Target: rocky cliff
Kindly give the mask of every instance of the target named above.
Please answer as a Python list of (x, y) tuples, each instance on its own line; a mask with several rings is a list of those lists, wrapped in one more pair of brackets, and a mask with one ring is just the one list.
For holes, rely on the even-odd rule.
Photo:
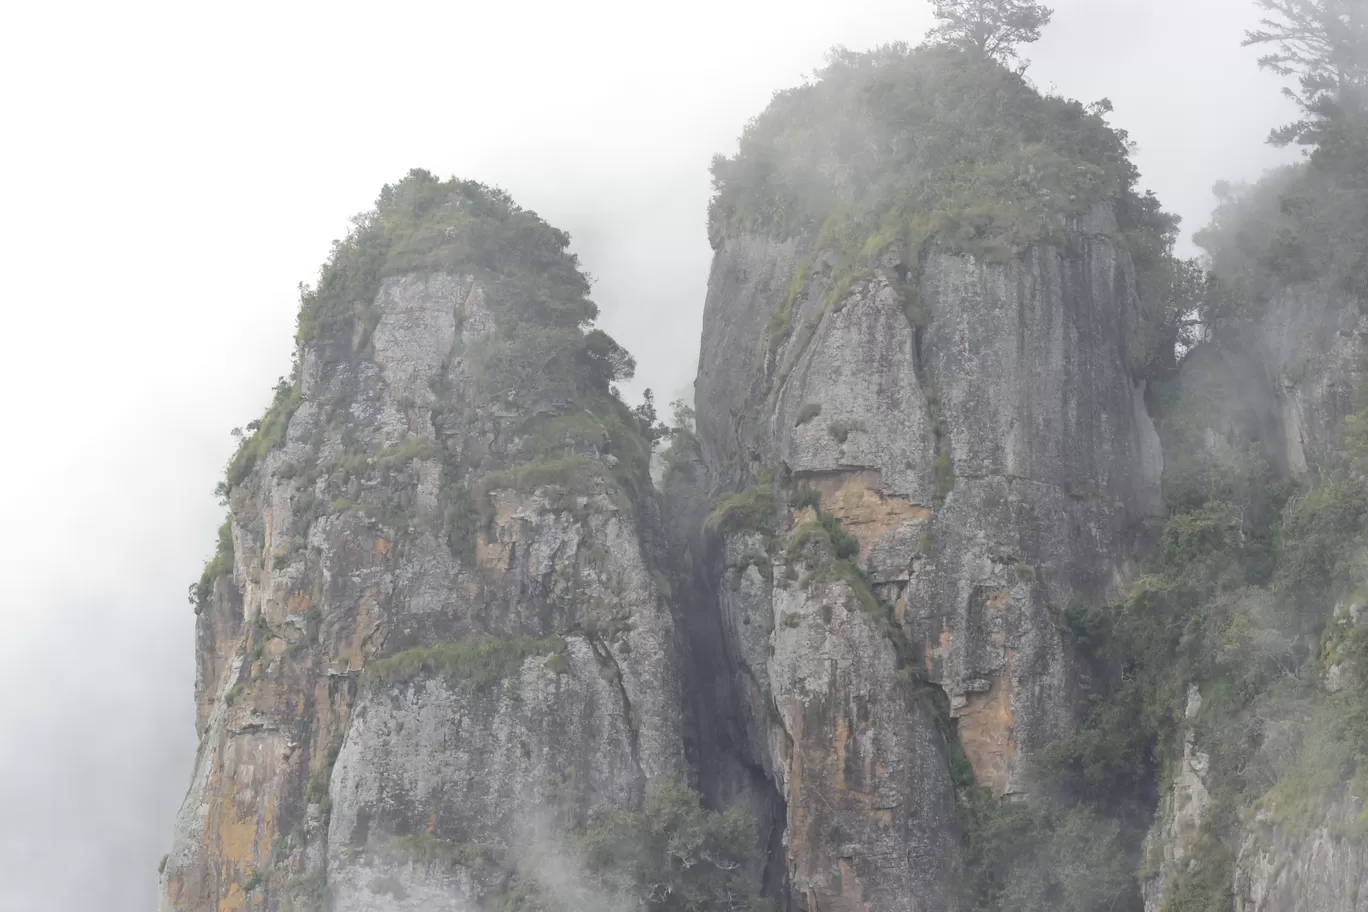
[[(1176, 221), (1138, 191), (1125, 134), (1106, 125), (1107, 108), (1040, 94), (1017, 73), (970, 51), (896, 47), (835, 56), (812, 83), (780, 94), (714, 169), (710, 273), (693, 410), (668, 427), (616, 395), (633, 361), (601, 330), (567, 237), (495, 190), (416, 172), (382, 192), (302, 296), (296, 362), (264, 417), (246, 428), (220, 491), (230, 512), (193, 596), (197, 619), (199, 757), (161, 876), (161, 909), (509, 912), (802, 912), (1355, 910), (1364, 874), (1361, 757), (1368, 754), (1368, 412), (1358, 397), (1365, 324), (1352, 283), (1272, 272), (1240, 228), (1208, 231), (1213, 272), (1173, 259)], [(658, 490), (648, 474), (653, 453), (666, 464)]]
[[(1161, 512), (1162, 452), (1133, 359), (1145, 321), (1134, 264), (1111, 200), (1076, 201), (1045, 224), (1023, 225), (1012, 211), (986, 212), (973, 238), (958, 239), (959, 226), (933, 224), (885, 187), (921, 196), (959, 192), (943, 161), (907, 142), (916, 133), (931, 147), (949, 129), (943, 110), (972, 123), (1041, 99), (995, 67), (966, 71), (964, 59), (894, 51), (882, 57), (839, 59), (817, 84), (780, 99), (749, 129), (738, 158), (716, 164), (715, 245), (696, 391), (701, 469), (724, 496), (711, 521), (715, 539), (699, 588), (713, 594), (742, 736), (727, 742), (772, 782), (787, 811), (786, 850), (793, 905), (805, 909), (947, 909), (958, 903), (961, 835), (952, 767), (962, 756), (970, 779), (997, 795), (1032, 791), (1030, 758), (1074, 727), (1081, 707), (1080, 674), (1064, 632), (1063, 611), (1072, 601), (1113, 599), (1130, 578), (1150, 521)], [(828, 149), (793, 112), (817, 108), (831, 134), (889, 135), (883, 160), (859, 161), (835, 138)], [(918, 118), (892, 102), (870, 104), (863, 92), (884, 80), (900, 79), (897, 102), (921, 105)], [(1026, 173), (982, 175), (1006, 195), (1025, 192)], [(759, 189), (750, 164), (757, 160), (786, 163)], [(869, 170), (845, 188), (828, 176)], [(1129, 187), (1120, 179), (1109, 190), (1118, 199)]]
[(467, 909), (516, 890), (536, 890), (537, 870), (514, 882), (520, 859), (538, 845), (607, 811), (639, 809), (654, 787), (685, 778), (678, 638), (660, 565), (658, 519), (647, 490), (647, 446), (639, 422), (608, 390), (631, 362), (604, 334), (583, 329), (594, 310), (564, 236), (494, 191), (415, 174), (385, 192), (304, 295), (294, 376), (282, 381), (271, 410), (248, 430), (222, 491), (231, 508), (218, 551), (197, 588), (200, 751), (162, 879), (162, 909), (420, 909)]
[[(1221, 550), (1231, 557), (1221, 580), (1208, 575), (1190, 609), (1187, 649), (1208, 664), (1177, 671), (1187, 683), (1187, 706), (1172, 743), (1142, 872), (1146, 912), (1217, 908), (1272, 912), (1358, 910), (1367, 853), (1363, 837), (1364, 785), (1357, 767), (1365, 733), (1363, 706), (1364, 403), (1362, 397), (1365, 319), (1354, 279), (1356, 252), (1346, 259), (1325, 220), (1352, 189), (1331, 164), (1318, 157), (1306, 166), (1277, 173), (1221, 203), (1215, 224), (1197, 237), (1212, 254), (1212, 283), (1195, 309), (1206, 321), (1205, 337), (1168, 381), (1162, 426), (1169, 463), (1164, 488), (1177, 524), (1199, 513), (1222, 517), (1244, 539), (1240, 546), (1181, 546), (1200, 561)], [(1320, 249), (1302, 245), (1313, 224), (1320, 233)], [(1191, 575), (1160, 570), (1157, 582)]]

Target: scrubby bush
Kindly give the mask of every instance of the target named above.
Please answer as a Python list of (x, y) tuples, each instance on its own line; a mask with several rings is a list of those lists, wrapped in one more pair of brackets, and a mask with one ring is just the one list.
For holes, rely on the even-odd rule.
[(565, 652), (567, 645), (561, 637), (504, 639), (490, 636), (478, 637), (411, 649), (369, 663), (364, 670), (365, 680), (374, 687), (405, 682), (421, 676), (439, 676), (461, 681), (476, 689), (487, 687), (517, 673), (527, 658), (534, 656), (546, 656)]
[(709, 534), (717, 536), (748, 530), (773, 532), (774, 515), (774, 487), (767, 479), (761, 482), (743, 491), (723, 497), (707, 518), (705, 528)]
[(641, 812), (612, 812), (589, 826), (576, 840), (591, 873), (626, 878), (645, 902), (646, 908), (663, 912), (712, 912), (716, 911), (757, 912), (762, 908), (759, 895), (759, 862), (754, 825), (736, 809), (721, 813), (702, 808), (699, 795), (680, 782), (670, 780), (654, 789)]
[(198, 581), (190, 587), (189, 599), (197, 614), (202, 612), (207, 606), (216, 580), (230, 575), (233, 569), (234, 553), (232, 538), (232, 521), (229, 517), (220, 526), (217, 533), (217, 547), (214, 555), (206, 564)]

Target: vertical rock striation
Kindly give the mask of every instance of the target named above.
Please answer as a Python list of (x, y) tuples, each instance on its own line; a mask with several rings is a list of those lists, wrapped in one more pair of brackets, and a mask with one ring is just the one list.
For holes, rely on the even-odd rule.
[[(1162, 452), (1137, 368), (1148, 328), (1127, 232), (1116, 220), (1126, 183), (1090, 203), (1081, 189), (1050, 228), (1026, 242), (986, 241), (1014, 215), (984, 214), (980, 240), (948, 242), (938, 220), (958, 218), (963, 199), (936, 200), (945, 160), (930, 153), (953, 131), (945, 111), (972, 123), (1011, 96), (1025, 108), (1044, 103), (988, 64), (929, 50), (837, 58), (820, 82), (780, 97), (746, 134), (739, 157), (715, 165), (714, 247), (696, 391), (699, 457), (720, 504), (711, 519), (715, 543), (699, 589), (713, 594), (741, 735), (727, 743), (771, 780), (786, 810), (785, 847), (790, 900), (800, 910), (954, 909), (959, 887), (955, 757), (966, 758), (974, 781), (1000, 795), (1031, 791), (1029, 758), (1077, 724), (1079, 675), (1063, 631), (1063, 611), (1072, 601), (1113, 599), (1130, 578), (1155, 517), (1161, 514)], [(999, 200), (1022, 190), (1009, 180)], [(967, 81), (984, 92), (960, 96)]]
[(631, 362), (606, 335), (582, 327), (595, 313), (565, 237), (497, 192), (416, 172), (383, 193), (304, 296), (295, 372), (233, 460), (223, 491), (232, 510), (219, 552), (198, 585), (200, 745), (196, 768), (162, 875), (161, 910), (475, 909), (513, 889), (535, 889), (536, 874), (514, 878), (518, 862), (534, 845), (608, 810), (639, 808), (655, 784), (685, 777), (677, 633), (659, 569), (658, 521), (647, 478), (647, 448), (637, 420), (608, 390)]

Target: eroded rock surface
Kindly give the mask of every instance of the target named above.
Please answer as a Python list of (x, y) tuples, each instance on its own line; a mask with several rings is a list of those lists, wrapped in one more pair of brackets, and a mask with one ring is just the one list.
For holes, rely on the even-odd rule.
[(1113, 597), (1133, 572), (1140, 530), (1161, 512), (1159, 439), (1144, 405), (1144, 387), (1126, 369), (1125, 349), (1137, 307), (1128, 258), (1109, 238), (1114, 225), (1100, 212), (1065, 249), (1039, 248), (1018, 263), (991, 267), (963, 257), (933, 256), (919, 289), (933, 316), (925, 329), (911, 325), (891, 283), (877, 278), (856, 285), (845, 300), (826, 307), (829, 278), (818, 267), (794, 306), (796, 331), (771, 357), (749, 332), (778, 305), (796, 247), (746, 237), (724, 242), (714, 264), (698, 390), (703, 452), (720, 483), (732, 483), (759, 465), (771, 467), (822, 492), (822, 503), (861, 542), (861, 558), (875, 584), (885, 585), (908, 637), (923, 646), (929, 675), (947, 691), (981, 780), (1001, 791), (1025, 789), (1018, 760), (1068, 730), (1073, 715), (1073, 671), (1059, 632), (1059, 613), (1072, 599)]
[[(499, 373), (501, 308), (536, 308), (544, 288), (513, 283), (523, 265), (507, 250), (502, 271), (415, 269), (384, 277), (364, 301), (331, 297), (332, 312), (307, 309), (295, 374), (230, 471), (231, 545), (207, 571), (199, 607), (199, 756), (162, 877), (161, 909), (227, 912), (239, 909), (476, 909), (507, 889), (519, 851), (606, 808), (637, 809), (655, 782), (685, 778), (679, 645), (654, 545), (655, 505), (631, 496), (638, 479), (613, 452), (614, 417), (627, 411), (603, 396), (578, 411), (563, 383), (550, 395), (517, 373)], [(568, 329), (549, 328), (529, 344), (572, 346), (585, 336), (572, 317)], [(455, 220), (475, 201), (506, 214), (502, 203), (466, 193), (437, 204)], [(478, 244), (479, 222), (436, 237)], [(345, 267), (333, 263), (318, 292), (327, 295)], [(550, 234), (550, 258), (563, 257), (563, 234)]]

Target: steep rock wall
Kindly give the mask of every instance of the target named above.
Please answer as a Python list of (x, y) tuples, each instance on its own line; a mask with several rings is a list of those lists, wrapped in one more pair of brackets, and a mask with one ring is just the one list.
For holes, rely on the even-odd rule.
[(1290, 471), (1300, 474), (1323, 464), (1332, 451), (1342, 420), (1356, 409), (1356, 398), (1363, 374), (1362, 358), (1368, 338), (1368, 323), (1356, 299), (1327, 287), (1328, 281), (1291, 286), (1276, 295), (1258, 323), (1257, 344), (1277, 394), (1275, 407), (1283, 438), (1283, 458)]
[(1144, 404), (1144, 386), (1129, 375), (1123, 355), (1137, 305), (1129, 259), (1110, 238), (1115, 223), (1099, 212), (1064, 249), (1041, 247), (1006, 266), (984, 265), (964, 256), (932, 255), (918, 289), (933, 315), (925, 329), (910, 325), (892, 281), (878, 277), (858, 284), (834, 306), (825, 306), (832, 279), (818, 264), (794, 305), (796, 332), (771, 355), (760, 340), (799, 259), (800, 244), (746, 237), (725, 241), (713, 266), (698, 387), (699, 423), (705, 460), (721, 486), (738, 487), (759, 468), (781, 469), (822, 492), (823, 505), (858, 538), (869, 577), (894, 604), (908, 638), (924, 648), (929, 676), (946, 690), (980, 779), (1000, 791), (1024, 789), (1019, 759), (1068, 730), (1073, 673), (1059, 630), (1059, 613), (1073, 599), (1111, 597), (1132, 571), (1139, 531), (1159, 512), (1162, 453)]
[[(1075, 724), (1077, 674), (1062, 631), (1062, 612), (1071, 600), (1113, 598), (1133, 573), (1145, 532), (1161, 509), (1162, 452), (1144, 403), (1145, 388), (1126, 369), (1127, 336), (1138, 320), (1132, 268), (1107, 211), (1097, 211), (1060, 247), (1039, 246), (1004, 266), (933, 253), (921, 269), (916, 292), (931, 312), (926, 326), (909, 321), (897, 262), (841, 291), (829, 258), (806, 241), (743, 235), (723, 240), (714, 259), (696, 390), (701, 459), (715, 490), (737, 490), (765, 476), (776, 479), (777, 536), (741, 530), (723, 535), (705, 582), (723, 621), (726, 660), (738, 698), (739, 748), (779, 786), (787, 811), (786, 849), (793, 899), (799, 908), (884, 909), (954, 907), (957, 839), (925, 836), (956, 830), (948, 732), (955, 731), (978, 782), (1001, 794), (1029, 790), (1027, 758)], [(819, 510), (855, 538), (860, 581), (835, 579), (803, 563), (801, 543), (817, 515), (781, 505), (787, 491), (814, 490)], [(791, 296), (793, 333), (774, 344), (771, 315)], [(953, 730), (941, 721), (922, 679), (944, 691)], [(868, 587), (864, 611), (857, 608), (861, 585)]]
[[(1263, 477), (1310, 479), (1336, 470), (1345, 417), (1356, 411), (1362, 381), (1365, 323), (1357, 302), (1320, 281), (1284, 287), (1262, 308), (1187, 354), (1174, 381), (1174, 394), (1164, 417), (1165, 446), (1169, 454), (1164, 494), (1177, 506), (1212, 495), (1238, 504)], [(1235, 909), (1271, 912), (1351, 910), (1358, 907), (1367, 855), (1356, 833), (1362, 803), (1352, 786), (1292, 826), (1256, 803), (1211, 837), (1229, 847), (1234, 859), (1231, 888)], [(1210, 800), (1204, 780), (1208, 763), (1225, 759), (1208, 755), (1193, 738), (1193, 706), (1202, 702), (1192, 686), (1181, 760), (1173, 763), (1147, 843), (1149, 874), (1144, 890), (1147, 912), (1162, 912), (1175, 876), (1187, 870), (1196, 833), (1205, 821)], [(1319, 625), (1309, 616), (1311, 634), (1288, 646), (1308, 655), (1308, 668), (1318, 668)], [(1303, 717), (1278, 722), (1295, 743), (1307, 736), (1298, 730), (1311, 722)], [(1325, 691), (1332, 692), (1347, 685), (1339, 680), (1343, 666), (1326, 669)], [(1295, 594), (1280, 591), (1265, 597), (1287, 605)], [(1268, 518), (1240, 516), (1241, 522), (1264, 523)], [(1282, 760), (1283, 774), (1295, 774), (1295, 767)], [(1272, 734), (1262, 731), (1261, 740), (1273, 744)], [(1347, 603), (1335, 609), (1347, 615)]]
[[(160, 910), (477, 909), (508, 890), (522, 852), (603, 810), (638, 808), (654, 782), (686, 778), (677, 636), (660, 574), (654, 503), (636, 499), (602, 421), (549, 398), (515, 405), (491, 369), (501, 307), (514, 307), (526, 287), (487, 267), (483, 277), (427, 267), (379, 279), (374, 295), (302, 336), (297, 373), (245, 446), (255, 460), (230, 467), (231, 541), (206, 572), (199, 608), (199, 754), (161, 880)], [(452, 213), (488, 198), (468, 196), (437, 205)], [(320, 287), (327, 292), (347, 265), (341, 259)], [(447, 231), (439, 237), (475, 246), (482, 240)]]
[(1237, 912), (1358, 912), (1368, 908), (1368, 862), (1361, 838), (1356, 837), (1363, 811), (1363, 799), (1349, 796), (1325, 806), (1312, 825), (1291, 832), (1264, 819), (1256, 819), (1241, 843), (1234, 887)]

